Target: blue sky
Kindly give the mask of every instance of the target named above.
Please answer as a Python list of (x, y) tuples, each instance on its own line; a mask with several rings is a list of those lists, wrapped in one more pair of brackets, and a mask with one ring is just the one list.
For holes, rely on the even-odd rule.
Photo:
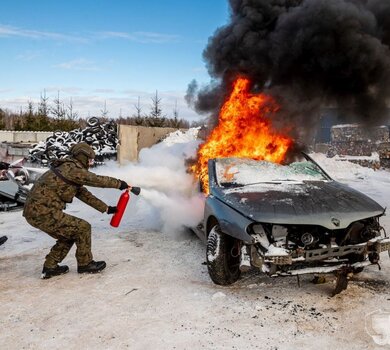
[(158, 90), (165, 114), (171, 116), (176, 100), (180, 117), (196, 120), (196, 114), (187, 107), (183, 98), (189, 83), (193, 78), (204, 84), (210, 80), (202, 58), (202, 52), (209, 38), (217, 28), (228, 22), (228, 0), (199, 0), (195, 1), (159, 0), (110, 0), (1, 0), (0, 5), (0, 44), (1, 50), (0, 107), (15, 110), (26, 108), (28, 99), (34, 102), (39, 100), (41, 92), (45, 91), (50, 100), (56, 98), (58, 91), (63, 102), (72, 101), (80, 116), (99, 115), (105, 103), (110, 117), (115, 117), (121, 111), (124, 116), (134, 113), (134, 106), (139, 96), (144, 112), (148, 112), (152, 95)]

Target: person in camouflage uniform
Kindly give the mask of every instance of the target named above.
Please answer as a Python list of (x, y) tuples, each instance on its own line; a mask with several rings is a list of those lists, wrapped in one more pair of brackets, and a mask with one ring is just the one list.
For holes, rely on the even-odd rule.
[(107, 264), (103, 261), (94, 261), (91, 249), (91, 225), (86, 221), (63, 212), (67, 203), (71, 203), (74, 196), (102, 213), (112, 214), (116, 212), (116, 207), (110, 207), (87, 190), (83, 185), (96, 187), (124, 189), (131, 188), (125, 181), (106, 176), (99, 176), (87, 170), (95, 156), (93, 149), (86, 143), (79, 143), (72, 146), (70, 150), (70, 157), (53, 161), (49, 170), (36, 181), (29, 194), (24, 206), (23, 215), (29, 224), (47, 233), (57, 241), (47, 256), (43, 267), (42, 278), (48, 278), (68, 272), (69, 268), (65, 265), (58, 265), (66, 256), (74, 244), (76, 244), (76, 256), (78, 267), (78, 273), (95, 273), (104, 269)]

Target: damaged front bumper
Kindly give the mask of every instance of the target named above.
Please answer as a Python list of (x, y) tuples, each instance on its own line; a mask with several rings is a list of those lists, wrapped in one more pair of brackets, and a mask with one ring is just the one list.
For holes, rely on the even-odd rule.
[[(390, 238), (376, 238), (364, 243), (345, 246), (337, 246), (311, 250), (303, 250), (295, 257), (285, 249), (286, 254), (278, 255), (265, 254), (261, 266), (262, 270), (272, 276), (291, 276), (307, 274), (322, 274), (335, 272), (344, 269), (349, 269), (353, 271), (360, 268), (371, 265), (378, 264), (380, 258), (380, 254), (384, 252), (388, 252), (390, 258)], [(351, 263), (347, 257), (352, 255), (365, 257), (364, 261)]]

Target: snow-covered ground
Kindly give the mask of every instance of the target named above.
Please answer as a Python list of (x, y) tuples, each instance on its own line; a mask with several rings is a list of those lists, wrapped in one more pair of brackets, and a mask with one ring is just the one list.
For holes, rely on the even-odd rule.
[[(257, 273), (245, 273), (240, 281), (229, 287), (215, 286), (209, 278), (205, 264), (205, 247), (195, 236), (181, 227), (196, 223), (202, 215), (203, 197), (197, 193), (191, 175), (186, 173), (183, 159), (191, 155), (196, 147), (195, 135), (176, 135), (168, 141), (142, 151), (139, 165), (130, 164), (119, 168), (113, 163), (97, 170), (100, 174), (111, 175), (141, 186), (143, 190), (138, 198), (132, 197), (120, 227), (116, 229), (109, 226), (110, 217), (93, 210), (77, 200), (67, 208), (67, 212), (86, 219), (92, 224), (94, 258), (107, 261), (107, 269), (97, 275), (77, 275), (73, 249), (63, 263), (69, 264), (70, 272), (66, 275), (46, 280), (39, 279), (44, 257), (54, 242), (49, 236), (31, 227), (24, 221), (20, 211), (0, 213), (0, 235), (7, 235), (9, 239), (0, 249), (0, 327), (0, 349), (270, 349), (381, 349), (366, 331), (367, 315), (376, 309), (390, 310), (390, 258), (383, 254), (382, 271), (372, 266), (351, 279), (347, 290), (331, 299), (330, 294), (334, 287), (334, 277), (328, 276), (326, 284), (312, 285), (310, 276), (302, 277), (300, 288), (295, 278), (283, 278), (273, 279)], [(317, 153), (313, 155), (331, 176), (367, 194), (387, 208), (390, 204), (390, 173), (385, 171), (375, 171), (347, 162), (337, 162)], [(116, 189), (90, 189), (110, 205), (115, 204), (120, 194)], [(381, 222), (390, 233), (390, 218), (385, 216)]]

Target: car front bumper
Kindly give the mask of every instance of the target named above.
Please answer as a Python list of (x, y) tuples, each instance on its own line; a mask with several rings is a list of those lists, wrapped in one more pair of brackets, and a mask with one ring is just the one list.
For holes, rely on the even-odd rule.
[[(381, 253), (386, 252), (390, 255), (390, 238), (376, 238), (364, 243), (355, 245), (331, 247), (303, 251), (302, 255), (294, 258), (290, 255), (279, 255), (265, 256), (264, 260), (264, 264), (268, 273), (272, 276), (289, 276), (318, 273), (331, 273), (344, 268), (352, 271), (359, 268), (371, 265), (377, 264)], [(349, 263), (345, 256), (350, 254), (368, 256), (368, 260), (353, 263)]]

